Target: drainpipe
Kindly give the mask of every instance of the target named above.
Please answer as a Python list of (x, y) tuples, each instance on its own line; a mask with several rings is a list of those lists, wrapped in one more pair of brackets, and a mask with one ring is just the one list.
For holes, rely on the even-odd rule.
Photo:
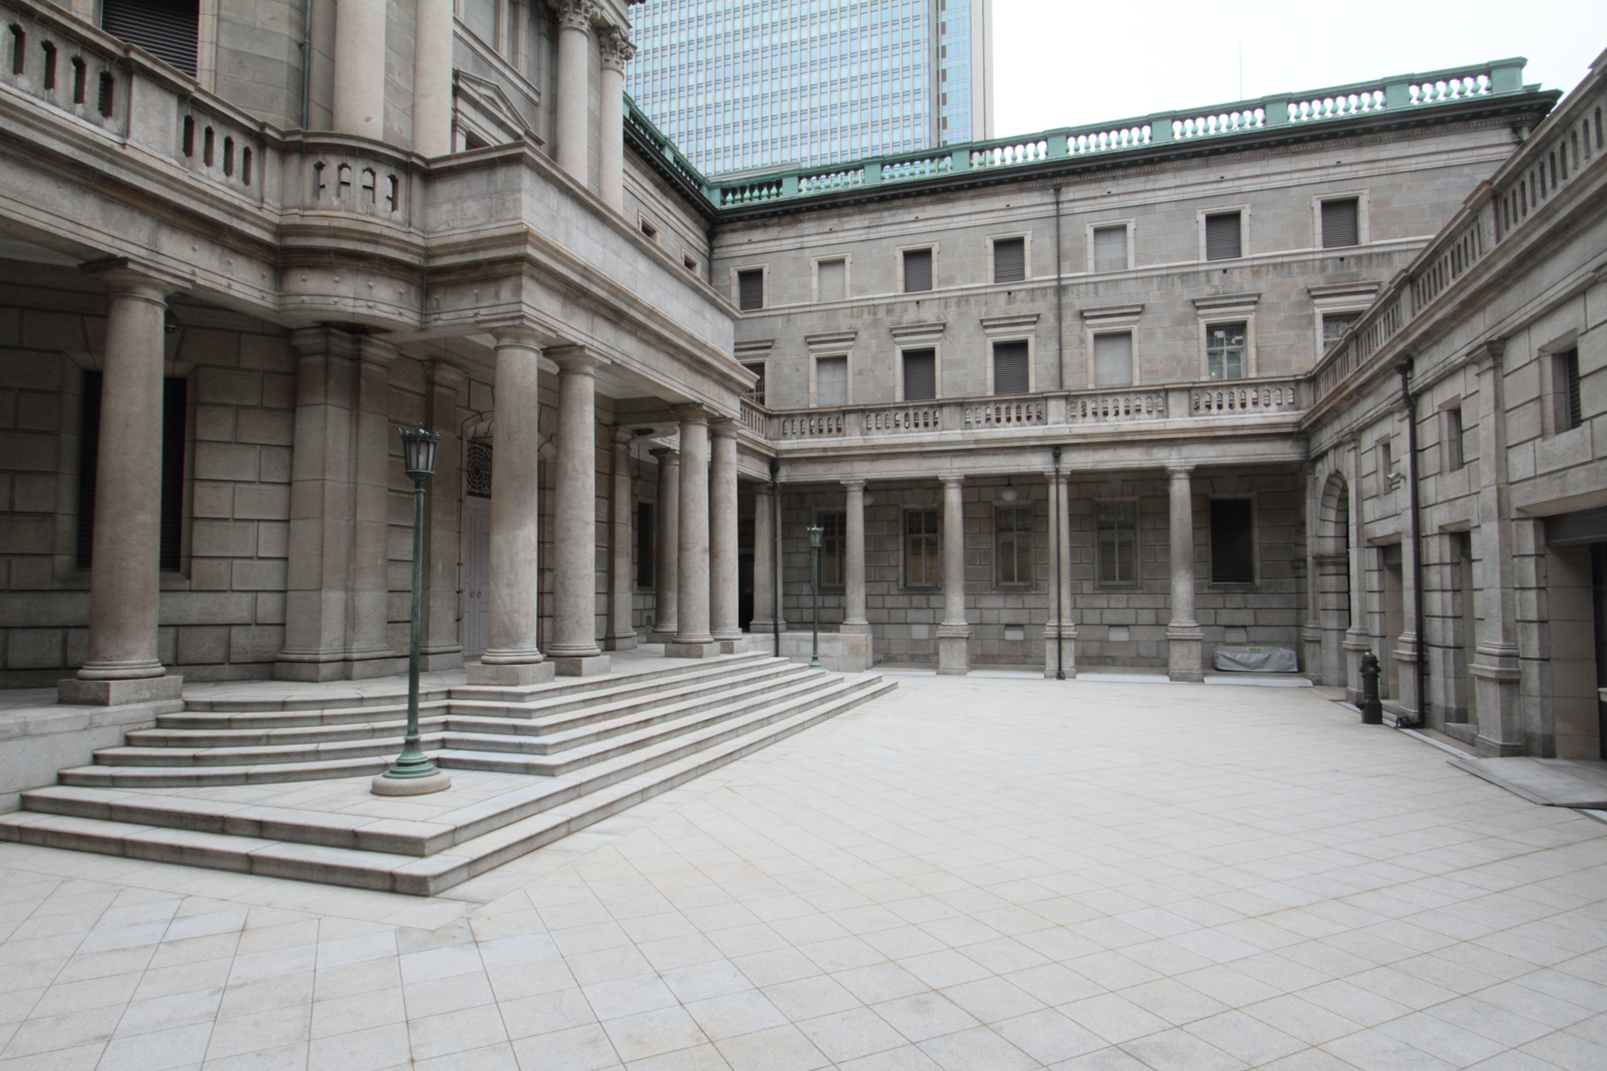
[(1064, 681), (1063, 662), (1063, 642), (1065, 603), (1063, 597), (1062, 568), (1062, 541), (1061, 537), (1062, 511), (1062, 496), (1060, 474), (1061, 447), (1057, 445), (1052, 448), (1054, 471), (1054, 492), (1051, 498), (1055, 512), (1055, 521), (1053, 528), (1055, 571), (1055, 616), (1057, 624), (1056, 647), (1056, 680)]
[(1063, 312), (1062, 257), (1061, 215), (1060, 196), (1062, 187), (1057, 184), (1052, 187), (1054, 196), (1055, 212), (1056, 309), (1058, 380), (1059, 390), (1066, 390), (1066, 379), (1064, 357)]
[(1408, 421), (1409, 489), (1413, 554), (1414, 628), (1416, 632), (1416, 657), (1415, 670), (1418, 707), (1416, 718), (1409, 722), (1397, 719), (1397, 728), (1416, 728), (1425, 724), (1428, 705), (1426, 693), (1427, 669), (1422, 554), (1421, 512), (1419, 488), (1417, 414), (1417, 396), (1410, 387), (1414, 361), (1409, 356), (1395, 367), (1401, 379), (1402, 397), (1407, 407)]
[(771, 460), (769, 467), (772, 495), (773, 529), (769, 553), (772, 558), (772, 623), (774, 650), (775, 657), (781, 657), (781, 641), (780, 624), (782, 616), (780, 574), (781, 563), (777, 549), (781, 537), (779, 499), (779, 461)]
[(303, 63), (303, 69), (301, 111), (301, 127), (304, 132), (307, 128), (310, 116), (310, 89), (311, 41), (314, 0), (305, 0), (304, 36), (300, 46)]

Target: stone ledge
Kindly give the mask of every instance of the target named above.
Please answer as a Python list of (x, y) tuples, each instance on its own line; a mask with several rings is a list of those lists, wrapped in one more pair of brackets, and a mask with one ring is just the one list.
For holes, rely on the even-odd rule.
[[(872, 657), (872, 636), (866, 633), (823, 632), (819, 633), (820, 660), (823, 667), (834, 672), (863, 672), (870, 669)], [(781, 634), (781, 656), (806, 665), (811, 659), (812, 635), (810, 631), (786, 631)]]

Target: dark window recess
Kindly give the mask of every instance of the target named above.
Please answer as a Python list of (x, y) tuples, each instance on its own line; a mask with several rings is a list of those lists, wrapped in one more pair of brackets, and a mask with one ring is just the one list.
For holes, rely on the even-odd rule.
[(41, 46), (44, 57), (43, 88), (48, 91), (56, 89), (57, 48), (52, 42), (46, 41)]
[(746, 396), (760, 404), (765, 404), (766, 390), (766, 364), (762, 362), (743, 365), (743, 367), (757, 377), (755, 384), (746, 392)]
[(1582, 410), (1578, 350), (1574, 348), (1554, 354), (1554, 383), (1556, 398), (1556, 427), (1559, 432), (1579, 427), (1582, 422)]
[(99, 114), (104, 117), (111, 117), (114, 110), (115, 82), (114, 76), (108, 72), (102, 72), (99, 77), (99, 89), (97, 103)]
[(846, 513), (841, 511), (817, 513), (816, 523), (823, 529), (820, 556), (820, 582), (822, 587), (841, 587), (845, 582), (845, 557)]
[(764, 308), (764, 274), (762, 268), (738, 271), (739, 308), (743, 311), (757, 310)]
[(140, 47), (189, 75), (196, 75), (197, 66), (198, 3), (194, 0), (102, 0), (102, 28), (113, 35)]
[(86, 97), (86, 65), (81, 57), (73, 57), (71, 64), (73, 70), (72, 99), (75, 104), (84, 104)]
[(1242, 256), (1241, 237), (1241, 214), (1237, 212), (1210, 215), (1206, 216), (1206, 260), (1234, 259)]
[(935, 367), (935, 350), (931, 349), (905, 350), (902, 356), (904, 384), (904, 401), (928, 400), (936, 398)]
[(1448, 470), (1459, 470), (1465, 466), (1465, 451), (1463, 415), (1461, 407), (1454, 407), (1445, 410), (1445, 429), (1446, 465)]
[(928, 291), (932, 289), (932, 250), (928, 249), (906, 250), (903, 254), (904, 280), (904, 292)]
[(993, 344), (994, 367), (994, 393), (999, 394), (1027, 393), (1029, 387), (1028, 360), (1029, 345), (1026, 340), (1017, 341), (997, 342)]
[(1357, 197), (1321, 202), (1322, 244), (1324, 248), (1333, 248), (1359, 245), (1359, 205)]
[(12, 44), (11, 71), (12, 75), (22, 75), (25, 71), (26, 33), (19, 24), (11, 24), (9, 28)]
[(654, 508), (651, 502), (638, 502), (636, 512), (636, 587), (646, 589), (654, 586)]
[[(187, 381), (182, 378), (166, 378), (164, 382), (159, 568), (173, 572), (181, 568), (184, 462), (187, 394)], [(95, 499), (102, 386), (102, 373), (86, 370), (81, 410), (76, 563), (81, 570), (92, 567)]]
[(1255, 581), (1254, 552), (1253, 501), (1245, 499), (1211, 500), (1211, 562), (1212, 582), (1222, 584), (1249, 584)]
[(994, 254), (994, 283), (1002, 283), (1021, 281), (1025, 279), (1025, 238), (996, 239), (993, 246)]

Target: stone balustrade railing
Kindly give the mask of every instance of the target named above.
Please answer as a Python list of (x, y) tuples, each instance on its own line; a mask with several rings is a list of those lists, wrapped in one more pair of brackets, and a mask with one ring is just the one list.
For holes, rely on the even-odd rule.
[[(1607, 91), (1599, 90), (1592, 96), (1565, 102), (1489, 181), (1474, 191), (1460, 213), (1406, 269), (1389, 282), (1372, 304), (1329, 350), (1313, 371), (1315, 402), (1321, 402), (1346, 384), (1419, 317), (1429, 312), (1447, 289), (1474, 269), (1523, 228), (1524, 223), (1588, 170), (1602, 168), (1607, 148)], [(1431, 104), (1466, 98), (1485, 91), (1477, 79), (1449, 77), (1413, 88), (1413, 103)]]

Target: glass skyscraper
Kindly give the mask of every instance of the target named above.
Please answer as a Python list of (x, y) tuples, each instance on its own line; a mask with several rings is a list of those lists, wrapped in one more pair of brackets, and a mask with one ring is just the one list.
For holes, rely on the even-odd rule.
[(988, 98), (991, 0), (650, 0), (632, 8), (637, 55), (627, 70), (627, 90), (638, 105), (702, 172), (710, 175), (777, 167), (827, 165), (838, 161), (924, 149), (991, 137), (991, 107)]

